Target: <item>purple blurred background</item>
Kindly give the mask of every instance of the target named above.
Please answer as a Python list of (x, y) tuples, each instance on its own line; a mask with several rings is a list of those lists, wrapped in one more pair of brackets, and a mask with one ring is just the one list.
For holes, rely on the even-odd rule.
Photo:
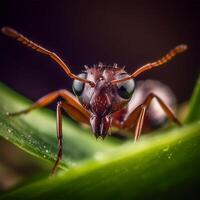
[[(64, 1), (18, 1), (1, 1), (0, 12), (0, 26), (8, 25), (15, 28), (26, 36), (47, 48), (54, 51), (69, 64), (73, 72), (78, 73), (82, 70), (84, 64), (91, 65), (98, 63), (100, 61), (107, 64), (112, 64), (115, 62), (122, 66), (126, 66), (127, 71), (131, 73), (140, 66), (159, 58), (169, 50), (178, 44), (185, 43), (189, 46), (188, 51), (173, 60), (159, 69), (144, 73), (138, 79), (157, 79), (170, 86), (177, 96), (180, 103), (189, 98), (198, 75), (200, 67), (199, 58), (200, 47), (199, 43), (200, 33), (199, 21), (200, 17), (200, 2), (192, 0), (190, 1), (121, 1), (121, 3), (114, 1), (105, 2), (103, 1)], [(54, 62), (47, 57), (37, 53), (32, 50), (1, 34), (0, 39), (1, 65), (0, 80), (27, 97), (35, 100), (47, 93), (56, 89), (67, 88), (71, 90), (72, 80), (66, 76)]]

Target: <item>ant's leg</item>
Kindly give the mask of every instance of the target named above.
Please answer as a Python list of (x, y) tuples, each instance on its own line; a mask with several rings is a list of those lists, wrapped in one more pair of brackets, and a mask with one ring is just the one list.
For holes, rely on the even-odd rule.
[(61, 102), (58, 102), (57, 107), (57, 119), (56, 123), (57, 127), (57, 133), (58, 145), (58, 149), (57, 158), (54, 165), (52, 169), (52, 176), (55, 172), (57, 167), (58, 167), (59, 163), (62, 158), (63, 141), (62, 130), (62, 116), (61, 109), (63, 106), (63, 102), (59, 101)]
[(62, 149), (63, 145), (62, 140), (62, 116), (61, 109), (64, 109), (68, 115), (69, 114), (73, 119), (77, 120), (76, 121), (88, 123), (89, 125), (89, 117), (84, 115), (82, 112), (72, 105), (71, 105), (67, 102), (63, 102), (59, 101), (57, 105), (57, 130), (58, 148), (57, 158), (54, 165), (54, 166), (52, 170), (52, 174), (54, 174), (56, 170), (57, 166), (58, 168), (59, 163), (62, 158)]
[[(25, 114), (35, 109), (43, 107), (48, 105), (54, 101), (56, 100), (56, 98), (61, 97), (70, 105), (72, 106), (68, 108), (69, 112), (68, 110), (69, 115), (73, 118), (79, 118), (81, 119), (77, 121), (81, 121), (82, 122), (84, 118), (84, 122), (86, 122), (85, 118), (86, 119), (89, 118), (89, 112), (84, 108), (82, 106), (72, 94), (66, 90), (59, 90), (50, 93), (41, 98), (30, 107), (24, 110), (18, 112), (12, 113), (8, 113), (8, 115), (13, 116), (23, 114)], [(78, 114), (77, 115), (73, 113), (72, 111), (73, 111)], [(72, 110), (69, 110), (70, 109)], [(79, 116), (80, 114), (80, 117)]]
[(181, 126), (181, 123), (180, 122), (174, 113), (169, 106), (166, 105), (162, 99), (155, 94), (154, 93), (150, 93), (147, 97), (145, 101), (144, 100), (144, 105), (148, 106), (146, 107), (148, 108), (153, 98), (155, 98), (157, 100), (161, 107), (165, 112), (169, 119), (171, 120), (178, 125)]
[(134, 141), (138, 141), (136, 140), (140, 137), (143, 125), (144, 119), (145, 113), (146, 115), (147, 106), (142, 106), (141, 109), (140, 115), (139, 115), (137, 123), (135, 129), (134, 137)]
[(139, 137), (140, 137), (143, 124), (144, 120), (144, 117), (149, 106), (153, 98), (155, 98), (158, 102), (169, 118), (175, 123), (179, 125), (181, 125), (181, 124), (171, 109), (156, 95), (152, 93), (148, 95), (143, 104), (139, 105), (135, 110), (131, 112), (127, 118), (123, 123), (122, 127), (129, 129), (132, 127), (132, 122), (135, 121), (136, 118), (138, 118), (136, 125), (134, 137), (136, 141)]
[(60, 89), (59, 91), (55, 91), (48, 94), (42, 97), (38, 100), (30, 107), (21, 111), (17, 112), (10, 113), (6, 113), (10, 116), (14, 116), (28, 113), (33, 110), (39, 108), (44, 107), (51, 103), (57, 98), (58, 98), (59, 95), (60, 97), (60, 92), (61, 94)]

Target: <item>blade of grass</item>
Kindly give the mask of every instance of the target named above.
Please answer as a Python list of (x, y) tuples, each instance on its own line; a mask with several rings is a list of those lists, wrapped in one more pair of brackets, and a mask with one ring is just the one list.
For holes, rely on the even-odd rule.
[(200, 75), (199, 78), (194, 89), (194, 90), (190, 103), (189, 108), (190, 106), (190, 109), (187, 117), (185, 121), (187, 123), (189, 123), (200, 119)]
[(200, 183), (199, 167), (200, 169), (200, 156), (199, 152), (200, 146), (200, 123), (194, 123), (181, 128), (177, 128), (166, 133), (157, 135), (153, 137), (144, 138), (142, 141), (135, 145), (133, 143), (124, 145), (111, 155), (104, 156), (100, 162), (91, 162), (84, 166), (73, 169), (68, 172), (52, 178), (41, 180), (4, 195), (1, 200), (11, 199), (70, 199), (107, 199), (111, 200), (126, 199), (161, 199), (182, 198), (187, 196), (190, 188), (194, 194), (197, 189), (194, 184)]

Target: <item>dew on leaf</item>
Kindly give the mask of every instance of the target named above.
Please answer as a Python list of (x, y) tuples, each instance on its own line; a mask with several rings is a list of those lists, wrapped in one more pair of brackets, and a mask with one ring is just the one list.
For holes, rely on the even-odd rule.
[(168, 159), (171, 159), (172, 158), (172, 154), (171, 152), (168, 156)]
[(162, 150), (165, 152), (167, 152), (169, 150), (169, 146), (168, 146)]
[(7, 129), (8, 133), (12, 133), (13, 131), (13, 130), (9, 128)]

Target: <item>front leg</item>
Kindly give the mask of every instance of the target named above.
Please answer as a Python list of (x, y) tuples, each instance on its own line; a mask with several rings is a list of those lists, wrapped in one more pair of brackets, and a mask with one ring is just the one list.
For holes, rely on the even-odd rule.
[(36, 109), (44, 107), (48, 105), (54, 101), (59, 97), (62, 97), (69, 105), (66, 109), (69, 115), (75, 120), (79, 122), (87, 123), (88, 125), (89, 121), (89, 117), (90, 115), (88, 111), (80, 104), (76, 98), (76, 97), (66, 90), (62, 89), (61, 90), (55, 91), (48, 94), (42, 97), (38, 100), (30, 107), (21, 111), (12, 113), (6, 113), (10, 116), (15, 116), (23, 114), (26, 114)]
[(175, 123), (178, 125), (182, 125), (181, 124), (173, 112), (163, 101), (163, 100), (153, 93), (150, 93), (146, 98), (142, 104), (137, 107), (130, 113), (127, 116), (122, 123), (117, 125), (119, 127), (117, 128), (126, 129), (131, 129), (133, 126), (133, 122), (136, 121), (136, 126), (134, 136), (135, 141), (140, 137), (143, 125), (144, 119), (147, 109), (148, 109), (153, 98), (155, 98), (168, 117), (170, 119)]
[(63, 141), (62, 130), (62, 116), (61, 109), (63, 106), (63, 101), (62, 103), (61, 101), (57, 103), (57, 107), (56, 116), (57, 120), (56, 121), (57, 133), (58, 145), (58, 149), (57, 158), (53, 167), (52, 172), (52, 176), (55, 172), (57, 167), (58, 167), (59, 163), (62, 158)]
[(80, 107), (79, 109), (77, 108), (73, 105), (71, 105), (67, 102), (65, 102), (59, 101), (57, 104), (57, 109), (56, 113), (57, 117), (56, 124), (57, 130), (58, 148), (57, 158), (54, 165), (52, 170), (52, 174), (54, 174), (58, 166), (60, 161), (62, 158), (63, 141), (62, 130), (62, 114), (61, 110), (63, 109), (64, 111), (75, 119), (76, 121), (89, 123), (89, 117), (85, 116), (80, 110)]

